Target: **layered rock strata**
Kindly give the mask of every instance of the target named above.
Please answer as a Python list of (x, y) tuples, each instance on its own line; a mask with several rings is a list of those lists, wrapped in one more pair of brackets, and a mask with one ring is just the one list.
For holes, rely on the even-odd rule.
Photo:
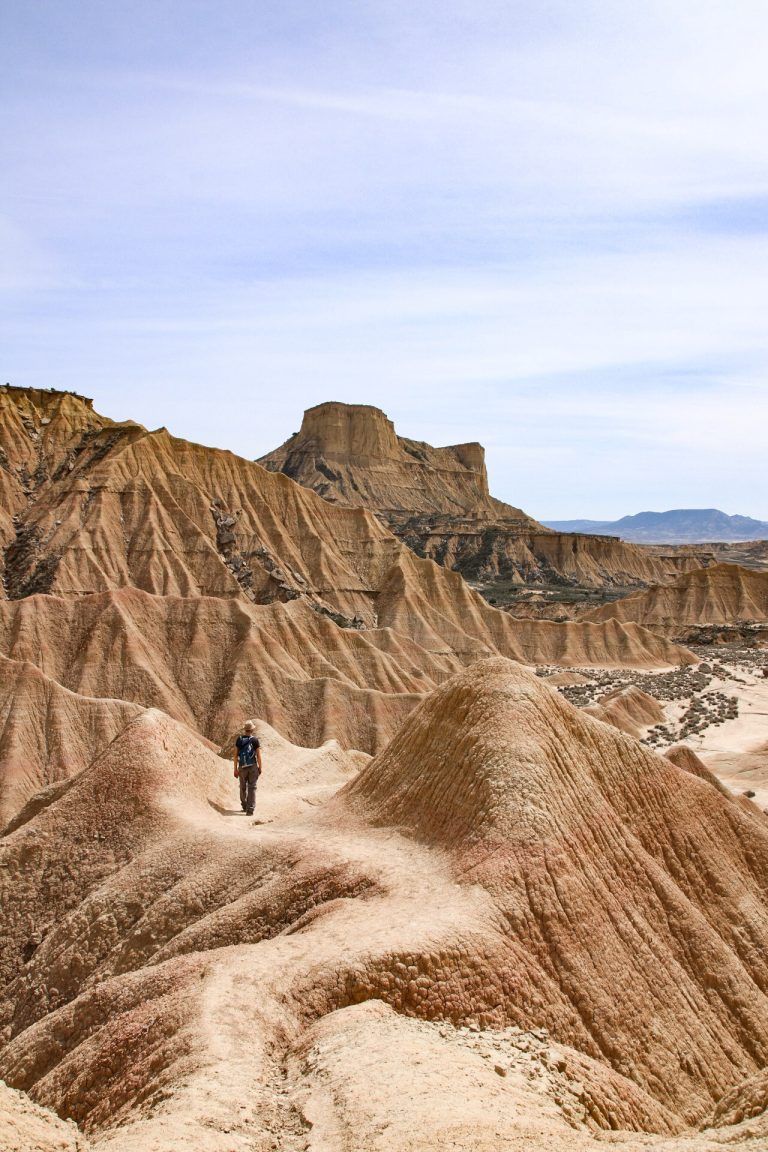
[(464, 670), (425, 700), (376, 760), (350, 758), (337, 747), (295, 750), (264, 727), (263, 824), (233, 825), (230, 768), (185, 729), (159, 712), (142, 712), (55, 802), (0, 839), (0, 890), (8, 930), (0, 945), (0, 1076), (113, 1152), (295, 1148), (423, 1149), (437, 1145), (490, 1152), (500, 1146), (550, 1152), (605, 1147), (592, 1133), (612, 1129), (612, 1145), (634, 1151), (654, 1132), (653, 1148), (713, 1149), (719, 1123), (729, 1146), (760, 1147), (768, 1049), (768, 908), (768, 823), (701, 778), (576, 710), (545, 683), (506, 660), (493, 659)]
[(659, 558), (614, 537), (553, 532), (519, 509), (490, 496), (483, 446), (472, 443), (440, 448), (398, 436), (391, 421), (376, 407), (330, 402), (306, 410), (300, 431), (259, 461), (269, 470), (284, 473), (332, 503), (369, 509), (417, 554), (460, 572), (469, 579), (493, 580), (503, 577), (517, 582), (630, 587), (672, 579), (681, 571), (699, 564), (695, 557)]
[(670, 586), (656, 586), (588, 612), (582, 618), (598, 622), (614, 619), (626, 622), (631, 621), (669, 636), (684, 636), (695, 630), (708, 626), (735, 630), (741, 625), (768, 624), (768, 572), (753, 571), (734, 564), (716, 564), (701, 571), (684, 574)]
[[(333, 505), (287, 478), (223, 451), (205, 448), (132, 423), (115, 424), (94, 412), (90, 402), (71, 394), (0, 388), (3, 484), (12, 517), (0, 524), (4, 539), (0, 653), (18, 662), (28, 662), (78, 696), (116, 698), (142, 706), (157, 706), (218, 742), (246, 715), (262, 716), (298, 743), (311, 744), (332, 737), (371, 753), (380, 749), (422, 695), (464, 665), (494, 653), (532, 662), (663, 665), (693, 659), (687, 652), (633, 626), (517, 622), (488, 606), (458, 575), (415, 556), (367, 510)], [(43, 785), (70, 772), (57, 752), (43, 769), (44, 742), (37, 741), (28, 776)], [(81, 763), (72, 738), (72, 766)]]

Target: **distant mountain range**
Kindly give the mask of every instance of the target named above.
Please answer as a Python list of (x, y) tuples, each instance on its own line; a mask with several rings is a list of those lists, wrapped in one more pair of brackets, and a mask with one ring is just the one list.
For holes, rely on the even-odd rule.
[(676, 509), (663, 512), (643, 512), (610, 522), (589, 520), (545, 521), (546, 526), (560, 532), (614, 535), (634, 543), (699, 543), (748, 541), (768, 538), (768, 522), (737, 515), (729, 515), (717, 509)]

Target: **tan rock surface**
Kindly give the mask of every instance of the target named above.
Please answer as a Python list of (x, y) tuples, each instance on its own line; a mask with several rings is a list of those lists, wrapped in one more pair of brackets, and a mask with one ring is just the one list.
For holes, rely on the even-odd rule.
[(281, 472), (330, 501), (349, 506), (361, 506), (384, 513), (447, 514), (510, 520), (546, 534), (548, 530), (520, 510), (495, 499), (489, 494), (484, 449), (478, 442), (441, 448), (400, 437), (383, 411), (371, 406), (326, 402), (304, 412), (301, 429), (280, 447), (258, 461), (272, 472)]
[(440, 448), (398, 436), (386, 414), (375, 407), (331, 402), (306, 410), (300, 430), (280, 447), (259, 460), (268, 470), (283, 473), (335, 504), (370, 509), (419, 555), (473, 578), (491, 578), (504, 575), (528, 582), (575, 582), (592, 587), (644, 584), (672, 579), (688, 567), (698, 567), (699, 560), (688, 556), (661, 558), (616, 538), (554, 533), (520, 510), (493, 498), (489, 492), (483, 447), (476, 443)]
[(88, 1142), (78, 1131), (74, 1124), (61, 1121), (54, 1113), (35, 1104), (26, 1095), (9, 1088), (0, 1080), (0, 1147), (5, 1152), (86, 1152)]
[(0, 603), (0, 650), (13, 660), (34, 662), (45, 675), (80, 695), (116, 698), (162, 709), (220, 744), (245, 716), (262, 717), (295, 743), (317, 744), (334, 737), (344, 745), (373, 753), (385, 744), (421, 696), (465, 664), (497, 653), (528, 662), (542, 660), (564, 664), (658, 666), (694, 660), (686, 651), (634, 625), (516, 621), (488, 606), (457, 576), (404, 552), (400, 563), (390, 570), (376, 597), (379, 627), (361, 630), (341, 628), (302, 599), (263, 606), (228, 597), (157, 597), (135, 589), (69, 598), (42, 594)]
[(573, 708), (547, 684), (507, 661), (493, 659), (467, 669), (423, 702), (388, 748), (366, 766), (335, 748), (294, 750), (267, 728), (257, 825), (232, 810), (231, 767), (162, 713), (144, 712), (48, 807), (0, 841), (0, 890), (9, 931), (3, 946), (5, 1044), (0, 1070), (9, 1083), (78, 1122), (96, 1143), (117, 1152), (195, 1148), (220, 1152), (256, 1149), (425, 1149), (452, 1141), (462, 1149), (591, 1147), (594, 1126), (680, 1132), (679, 1136), (614, 1135), (625, 1147), (714, 1148), (720, 1137), (685, 1134), (685, 1124), (707, 1124), (722, 1098), (759, 1074), (767, 1058), (768, 824), (695, 776)]
[(612, 690), (601, 698), (597, 704), (584, 708), (587, 713), (605, 722), (630, 735), (637, 737), (648, 727), (663, 722), (665, 716), (664, 709), (656, 699), (635, 686)]
[(702, 570), (684, 574), (673, 585), (651, 588), (585, 613), (584, 619), (595, 621), (618, 620), (637, 623), (672, 636), (684, 634), (686, 629), (708, 625), (721, 625), (731, 627), (743, 622), (768, 622), (768, 573), (754, 571), (731, 564), (719, 564)]
[[(699, 762), (678, 767), (572, 707), (549, 686), (499, 656), (554, 666), (659, 668), (693, 661), (692, 654), (635, 624), (517, 621), (487, 605), (458, 575), (413, 555), (367, 511), (332, 505), (257, 464), (96, 415), (88, 401), (66, 394), (0, 388), (4, 566), (0, 617), (0, 749), (4, 812), (16, 813), (0, 843), (0, 1071), (11, 1085), (81, 1125), (85, 1135), (55, 1125), (25, 1095), (0, 1098), (0, 1146), (11, 1122), (41, 1149), (98, 1147), (118, 1152), (239, 1152), (427, 1149), (451, 1144), (471, 1152), (507, 1147), (539, 1152), (616, 1145), (673, 1149), (759, 1146), (767, 1038), (768, 832), (760, 809), (723, 791)], [(231, 765), (203, 737), (226, 750), (246, 715), (254, 718), (265, 754), (255, 821), (239, 811)], [(489, 500), (479, 446), (437, 451), (396, 439), (466, 502)], [(649, 702), (630, 691), (599, 704), (629, 726), (648, 718)], [(339, 443), (371, 457), (395, 448), (384, 424), (371, 443), (342, 427)]]
[(124, 700), (100, 699), (77, 695), (45, 676), (34, 664), (9, 660), (0, 654), (0, 828), (42, 789), (63, 783), (88, 765), (140, 711), (139, 707)]
[(641, 663), (676, 662), (682, 654), (638, 632), (578, 628), (569, 633), (556, 626), (525, 622), (519, 626), (490, 607), (455, 575), (417, 558), (388, 532), (372, 514), (360, 509), (335, 507), (286, 478), (230, 454), (177, 440), (162, 429), (151, 434), (136, 424), (117, 425), (99, 418), (99, 427), (88, 426), (75, 442), (70, 408), (81, 405), (83, 422), (96, 420), (91, 408), (69, 395), (54, 409), (48, 394), (4, 392), (3, 403), (34, 414), (17, 418), (15, 457), (8, 456), (8, 469), (17, 478), (26, 474), (28, 453), (39, 422), (48, 443), (61, 436), (66, 466), (38, 471), (15, 523), (16, 540), (6, 550), (5, 591), (14, 602), (40, 593), (79, 597), (134, 587), (158, 596), (186, 598), (210, 597), (263, 606), (296, 601), (321, 616), (367, 629), (391, 628), (441, 657), (455, 655), (462, 661), (495, 652), (524, 659), (546, 659), (556, 651), (569, 663), (572, 652), (583, 663), (637, 660)]

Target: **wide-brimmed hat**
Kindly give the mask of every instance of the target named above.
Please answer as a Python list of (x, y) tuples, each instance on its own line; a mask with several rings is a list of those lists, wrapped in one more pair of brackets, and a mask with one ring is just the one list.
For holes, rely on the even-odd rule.
[(253, 722), (249, 720), (245, 722), (243, 726), (245, 731), (253, 731), (255, 726)]

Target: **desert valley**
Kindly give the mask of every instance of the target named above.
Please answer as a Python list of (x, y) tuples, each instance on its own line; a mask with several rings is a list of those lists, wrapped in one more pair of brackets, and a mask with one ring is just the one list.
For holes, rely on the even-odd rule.
[[(0, 1079), (0, 1147), (18, 1152), (268, 1152), (358, 1152), (649, 1149), (671, 1152), (768, 1148), (768, 614), (768, 546), (765, 542), (637, 544), (609, 534), (555, 531), (491, 495), (480, 444), (438, 448), (402, 437), (379, 408), (328, 402), (306, 412), (299, 432), (258, 462), (99, 415), (90, 400), (71, 392), (0, 387), (0, 704)], [(254, 817), (242, 813), (233, 776), (233, 740), (251, 718), (264, 755)]]

